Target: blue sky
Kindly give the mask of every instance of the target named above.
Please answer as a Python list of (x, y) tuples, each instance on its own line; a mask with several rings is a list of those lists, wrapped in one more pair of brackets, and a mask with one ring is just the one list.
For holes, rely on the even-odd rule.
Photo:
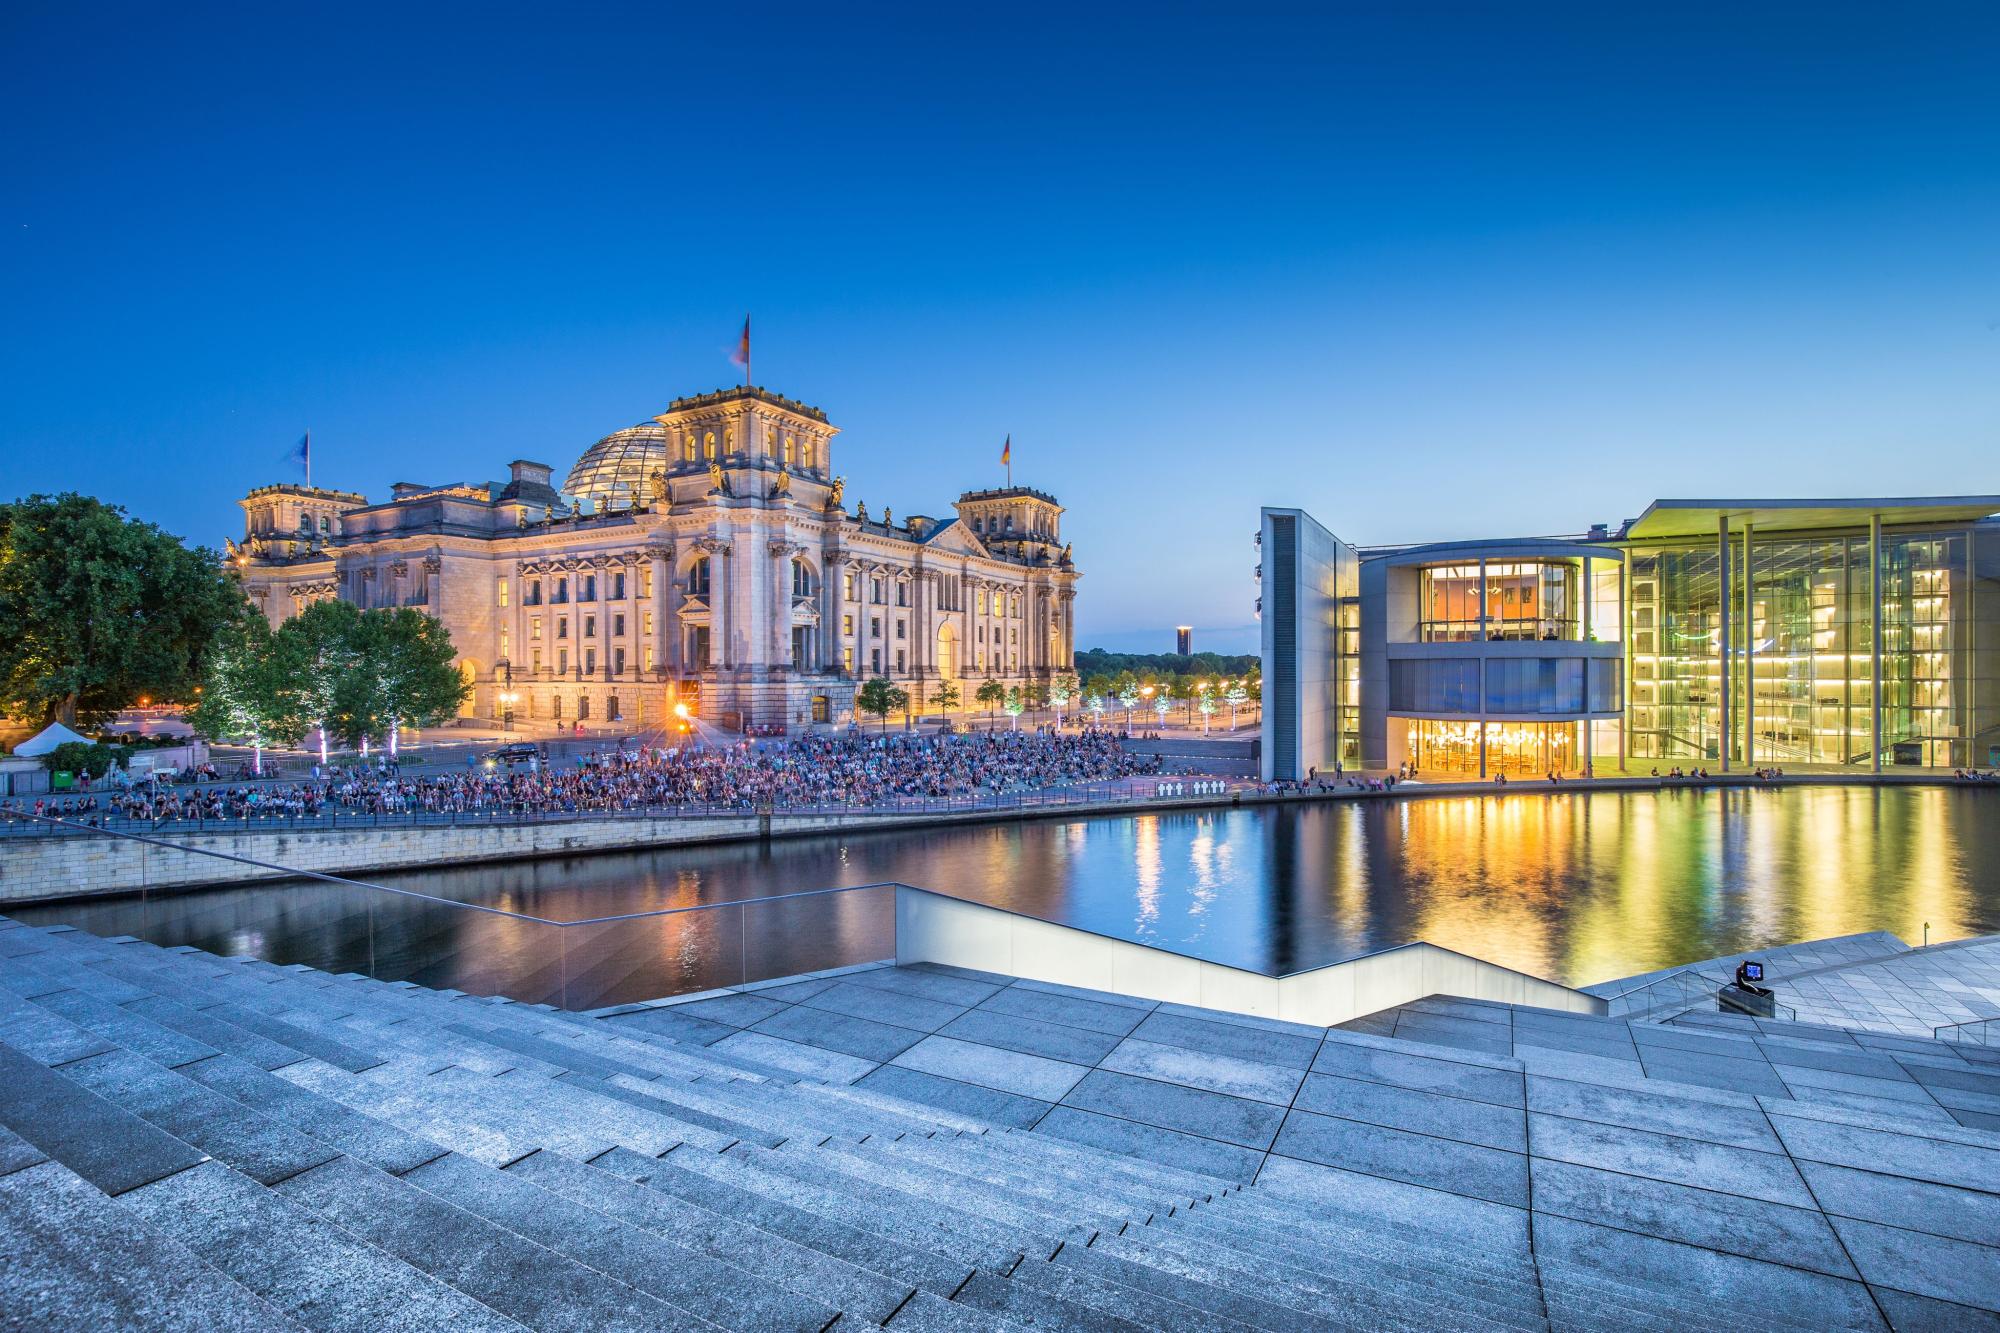
[(725, 354), (745, 311), (755, 312), (757, 380), (829, 411), (850, 500), (936, 514), (962, 489), (999, 482), (998, 441), (1014, 435), (1016, 479), (1057, 493), (1083, 570), (1081, 645), (1167, 650), (1177, 621), (1212, 648), (1250, 647), (1257, 506), (1300, 503), (1355, 542), (1569, 531), (1631, 515), (1656, 495), (2000, 492), (2000, 9), (1988, 4), (1183, 8), (561, 7), (8, 7), (0, 27), (0, 494), (82, 488), (210, 544), (239, 530), (234, 501), (248, 485), (286, 478), (285, 450), (310, 425), (317, 481), (384, 496), (391, 482), (490, 479), (517, 455), (566, 466), (595, 438), (732, 378)]

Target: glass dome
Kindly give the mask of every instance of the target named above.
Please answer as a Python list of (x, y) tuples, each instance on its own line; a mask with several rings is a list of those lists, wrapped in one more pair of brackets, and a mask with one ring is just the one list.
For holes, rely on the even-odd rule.
[(611, 433), (589, 448), (571, 469), (562, 488), (564, 494), (591, 499), (598, 508), (627, 508), (649, 496), (648, 480), (653, 472), (666, 473), (672, 466), (668, 428), (654, 422), (647, 422)]

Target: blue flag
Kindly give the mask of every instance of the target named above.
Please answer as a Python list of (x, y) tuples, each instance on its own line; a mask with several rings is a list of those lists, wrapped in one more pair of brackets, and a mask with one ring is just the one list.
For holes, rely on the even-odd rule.
[(310, 433), (308, 430), (288, 455), (288, 461), (303, 467), (307, 485), (310, 486), (311, 468), (310, 445)]

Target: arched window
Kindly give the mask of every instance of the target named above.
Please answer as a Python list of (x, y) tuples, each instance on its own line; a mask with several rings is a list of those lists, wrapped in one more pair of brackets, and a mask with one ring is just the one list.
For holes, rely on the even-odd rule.
[(691, 565), (686, 576), (686, 595), (706, 598), (710, 593), (711, 575), (711, 562), (707, 556), (701, 556)]
[(808, 470), (815, 468), (816, 450), (815, 443), (810, 439), (806, 439), (801, 446), (801, 466)]
[(792, 569), (792, 596), (797, 597), (810, 597), (815, 595), (816, 589), (812, 568), (802, 558), (794, 557), (791, 563)]
[(696, 458), (696, 442), (693, 432), (685, 432), (683, 438), (683, 457), (685, 462), (693, 462)]
[(790, 468), (793, 463), (793, 439), (789, 437), (784, 437), (782, 445), (782, 461), (784, 466)]
[(704, 458), (712, 462), (716, 457), (716, 437), (712, 431), (706, 433), (704, 440)]

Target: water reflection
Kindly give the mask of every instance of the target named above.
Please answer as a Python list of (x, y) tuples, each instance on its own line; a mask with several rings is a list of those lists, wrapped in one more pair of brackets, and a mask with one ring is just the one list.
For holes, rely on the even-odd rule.
[[(405, 874), (386, 882), (561, 920), (723, 902), (826, 886), (898, 880), (1269, 973), (1294, 971), (1417, 938), (1577, 984), (1795, 939), (1885, 929), (1912, 941), (2000, 931), (2000, 793), (1956, 788), (1826, 788), (1621, 794), (1573, 792), (1163, 814), (832, 837)], [(625, 1001), (884, 956), (892, 950), (893, 912), (887, 894), (853, 894), (569, 931), (321, 885), (287, 885), (18, 910), (21, 918), (259, 957), (574, 1005)]]

